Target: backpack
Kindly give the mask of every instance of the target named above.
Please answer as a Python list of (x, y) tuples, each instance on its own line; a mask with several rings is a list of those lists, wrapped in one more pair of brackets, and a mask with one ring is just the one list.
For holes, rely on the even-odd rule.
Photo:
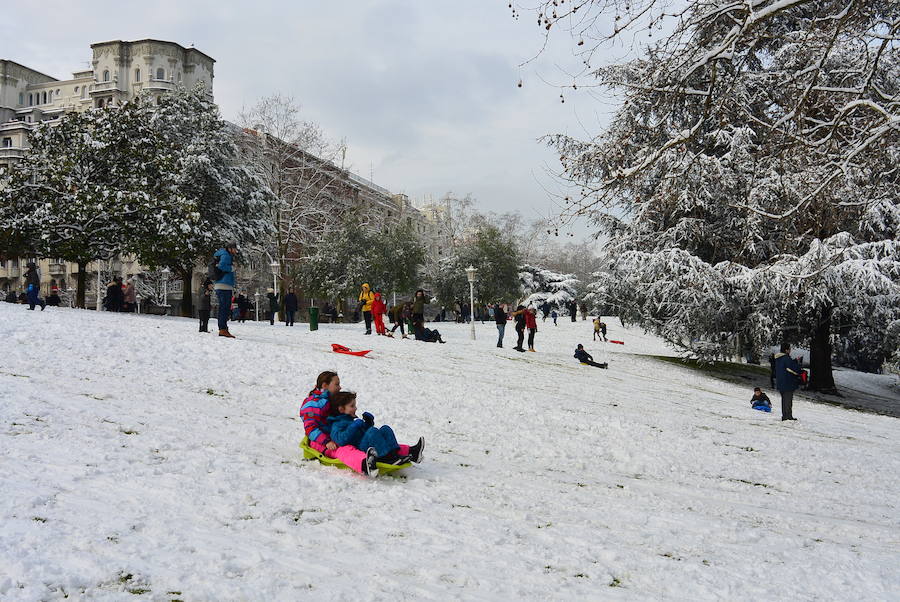
[(214, 256), (208, 265), (207, 277), (214, 282), (221, 280), (224, 275), (224, 272), (218, 268), (218, 264), (219, 260)]

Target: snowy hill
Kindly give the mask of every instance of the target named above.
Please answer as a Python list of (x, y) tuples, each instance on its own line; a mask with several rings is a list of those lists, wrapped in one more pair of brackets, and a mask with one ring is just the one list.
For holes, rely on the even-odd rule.
[[(0, 598), (8, 600), (85, 599), (214, 600), (549, 599), (895, 599), (900, 587), (900, 440), (897, 419), (796, 400), (796, 424), (749, 409), (750, 390), (639, 355), (668, 353), (660, 341), (610, 322), (610, 337), (625, 340), (625, 347), (591, 342), (590, 322), (539, 323), (535, 354), (495, 348), (495, 326), (477, 324), (479, 340), (471, 342), (468, 327), (437, 323), (448, 345), (362, 336), (359, 325), (329, 326), (311, 334), (305, 326), (233, 325), (236, 341), (196, 332), (196, 321), (49, 308), (44, 313), (0, 302), (0, 489)], [(402, 442), (427, 437), (426, 462), (407, 471), (407, 478), (371, 480), (302, 460), (297, 444), (303, 433), (296, 409), (319, 371), (336, 368), (345, 389), (359, 392), (359, 406), (394, 428)], [(610, 370), (580, 366), (571, 356), (578, 341)], [(331, 342), (373, 350), (370, 360), (332, 354)]]

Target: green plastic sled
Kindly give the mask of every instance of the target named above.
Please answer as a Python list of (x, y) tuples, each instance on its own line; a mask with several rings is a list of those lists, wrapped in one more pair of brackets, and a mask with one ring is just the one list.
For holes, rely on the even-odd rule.
[[(327, 457), (322, 453), (310, 447), (308, 438), (304, 437), (300, 443), (300, 447), (303, 451), (304, 458), (308, 460), (317, 459), (322, 465), (333, 466), (342, 469), (351, 469), (338, 459)], [(378, 462), (379, 475), (387, 475), (408, 468), (412, 466), (412, 462), (397, 465)]]

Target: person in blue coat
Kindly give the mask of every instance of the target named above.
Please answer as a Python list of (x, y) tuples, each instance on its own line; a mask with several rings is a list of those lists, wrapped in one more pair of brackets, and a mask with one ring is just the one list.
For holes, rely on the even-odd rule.
[(415, 446), (399, 445), (392, 429), (386, 425), (374, 427), (374, 416), (365, 411), (361, 419), (356, 417), (357, 404), (355, 392), (340, 392), (333, 395), (330, 402), (332, 415), (328, 418), (331, 440), (338, 446), (350, 445), (362, 450), (375, 449), (379, 462), (386, 463), (400, 464), (412, 461), (417, 463), (421, 462), (424, 449), (424, 439), (420, 438)]
[(235, 283), (234, 265), (233, 258), (237, 253), (237, 242), (228, 242), (225, 247), (217, 250), (214, 256), (217, 260), (216, 267), (220, 276), (215, 281), (213, 287), (216, 293), (218, 304), (218, 314), (217, 312), (219, 336), (230, 338), (235, 338), (228, 330), (228, 322)]
[(792, 403), (794, 392), (799, 386), (802, 369), (802, 357), (795, 359), (790, 356), (791, 345), (784, 342), (781, 346), (781, 352), (775, 355), (775, 385), (781, 396), (782, 421), (797, 419), (792, 416)]
[(756, 410), (767, 412), (771, 412), (771, 403), (767, 395), (763, 393), (760, 387), (755, 387), (751, 401), (751, 407)]

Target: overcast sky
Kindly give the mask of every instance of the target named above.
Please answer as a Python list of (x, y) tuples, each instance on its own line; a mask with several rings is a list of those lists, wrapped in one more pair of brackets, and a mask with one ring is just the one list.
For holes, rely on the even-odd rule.
[[(547, 172), (558, 167), (554, 154), (536, 140), (546, 133), (595, 133), (615, 104), (582, 92), (567, 92), (565, 105), (560, 102), (560, 90), (552, 85), (573, 81), (564, 73), (576, 68), (571, 39), (560, 31), (542, 55), (524, 67), (518, 65), (536, 54), (544, 41), (541, 31), (528, 11), (514, 21), (506, 0), (305, 0), (301, 1), (159, 0), (150, 4), (100, 0), (44, 0), (38, 4), (24, 2), (4, 3), (0, 29), (0, 58), (7, 58), (64, 80), (89, 65), (91, 42), (155, 38), (193, 45), (215, 59), (214, 94), (225, 118), (236, 121), (241, 108), (275, 92), (292, 96), (303, 106), (303, 118), (318, 122), (331, 137), (349, 140), (348, 162), (357, 172), (394, 192), (404, 192), (417, 201), (449, 192), (473, 194), (483, 211), (518, 211), (531, 220), (555, 211), (546, 189), (554, 189), (555, 179)], [(590, 230), (582, 223), (571, 230), (581, 238)]]

